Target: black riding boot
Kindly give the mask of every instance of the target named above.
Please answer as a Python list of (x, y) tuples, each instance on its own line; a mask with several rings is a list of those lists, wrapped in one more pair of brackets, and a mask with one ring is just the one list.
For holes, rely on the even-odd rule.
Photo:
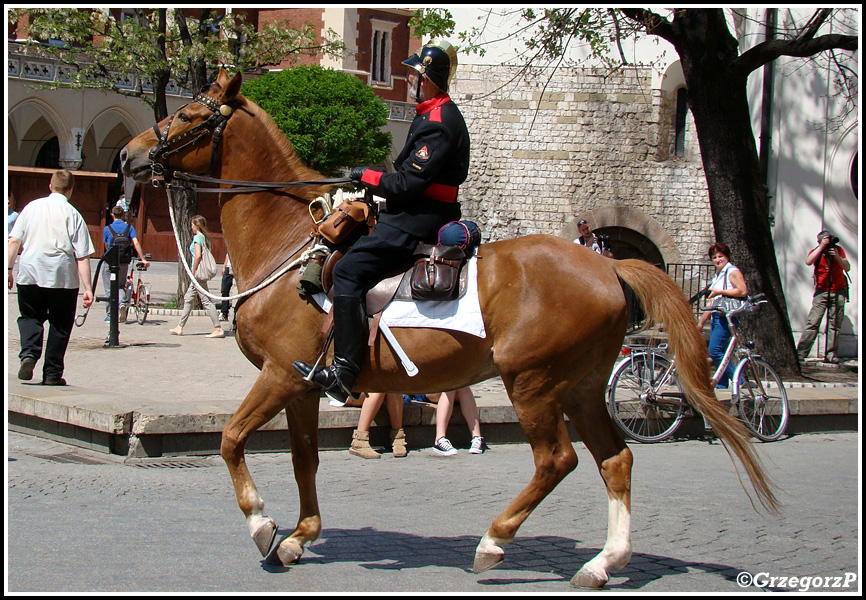
[[(355, 396), (351, 392), (360, 374), (360, 366), (367, 339), (367, 319), (362, 300), (353, 296), (335, 296), (333, 300), (334, 320), (334, 361), (329, 367), (316, 367), (311, 381), (324, 389), (326, 396), (342, 405)], [(312, 365), (296, 360), (292, 366), (306, 378), (312, 369)]]

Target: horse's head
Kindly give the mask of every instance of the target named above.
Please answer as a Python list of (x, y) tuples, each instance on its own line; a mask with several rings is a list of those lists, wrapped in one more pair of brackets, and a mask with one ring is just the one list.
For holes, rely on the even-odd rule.
[(227, 122), (243, 101), (238, 95), (243, 77), (240, 72), (230, 78), (224, 69), (220, 68), (217, 80), (208, 86), (191, 102), (148, 130), (135, 137), (121, 152), (121, 165), (124, 175), (140, 181), (150, 181), (154, 175), (172, 171), (192, 173), (211, 172), (215, 164), (220, 139)]

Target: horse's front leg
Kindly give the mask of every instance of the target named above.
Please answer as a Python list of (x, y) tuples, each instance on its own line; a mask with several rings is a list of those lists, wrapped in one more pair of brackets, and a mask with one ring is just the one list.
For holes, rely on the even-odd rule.
[(247, 440), (253, 433), (279, 413), (287, 405), (285, 375), (281, 378), (278, 369), (274, 370), (266, 364), (263, 368), (253, 387), (223, 430), (221, 445), (221, 454), (228, 468), (234, 487), (238, 504), (246, 519), (249, 531), (262, 556), (267, 556), (278, 528), (274, 520), (264, 514), (264, 502), (251, 477), (244, 458), (244, 451)]
[(321, 532), (321, 520), (317, 498), (316, 477), (319, 462), (318, 451), (318, 416), (319, 394), (317, 390), (307, 393), (286, 407), (286, 412), (291, 441), (291, 450), (295, 479), (298, 486), (300, 505), (300, 515), (295, 531), (281, 540), (268, 557), (271, 562), (280, 561), (284, 566), (297, 562), (303, 553), (304, 544), (317, 540)]

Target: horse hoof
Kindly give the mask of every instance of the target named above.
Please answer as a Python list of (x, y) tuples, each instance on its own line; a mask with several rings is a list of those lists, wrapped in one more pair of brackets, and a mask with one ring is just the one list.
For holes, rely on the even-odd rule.
[(289, 566), (297, 563), (303, 554), (303, 544), (296, 538), (288, 536), (273, 548), (266, 558), (266, 562), (270, 564), (278, 564), (284, 566)]
[(482, 553), (476, 552), (473, 568), (473, 572), (477, 574), (493, 568), (503, 562), (504, 554)]
[(286, 566), (297, 563), (303, 554), (304, 550), (303, 545), (297, 538), (292, 537), (288, 537), (280, 543), (277, 550), (277, 554), (282, 564)]
[(254, 541), (262, 556), (267, 557), (277, 533), (277, 527), (274, 521), (269, 519), (261, 524), (258, 528), (252, 535)]
[(594, 589), (601, 589), (606, 584), (608, 580), (603, 578), (595, 572), (584, 567), (571, 579), (571, 586), (576, 587)]

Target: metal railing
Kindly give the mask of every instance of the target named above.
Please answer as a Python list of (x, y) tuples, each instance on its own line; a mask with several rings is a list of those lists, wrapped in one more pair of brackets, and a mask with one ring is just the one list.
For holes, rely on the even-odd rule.
[[(706, 288), (711, 282), (714, 277), (714, 266), (711, 264), (694, 264), (672, 263), (667, 265), (666, 271), (671, 278), (674, 279), (683, 291), (686, 298), (691, 299), (702, 290)], [(694, 306), (694, 311), (696, 316), (701, 315), (700, 306), (701, 302), (696, 302)]]
[[(680, 287), (687, 299), (691, 299), (702, 290), (707, 287), (714, 277), (714, 265), (699, 264), (671, 263), (666, 266), (666, 272)], [(629, 314), (629, 321), (627, 333), (631, 333), (643, 326), (645, 316), (639, 301), (630, 288), (624, 286)], [(695, 315), (700, 317), (700, 302), (696, 302), (694, 306)]]

